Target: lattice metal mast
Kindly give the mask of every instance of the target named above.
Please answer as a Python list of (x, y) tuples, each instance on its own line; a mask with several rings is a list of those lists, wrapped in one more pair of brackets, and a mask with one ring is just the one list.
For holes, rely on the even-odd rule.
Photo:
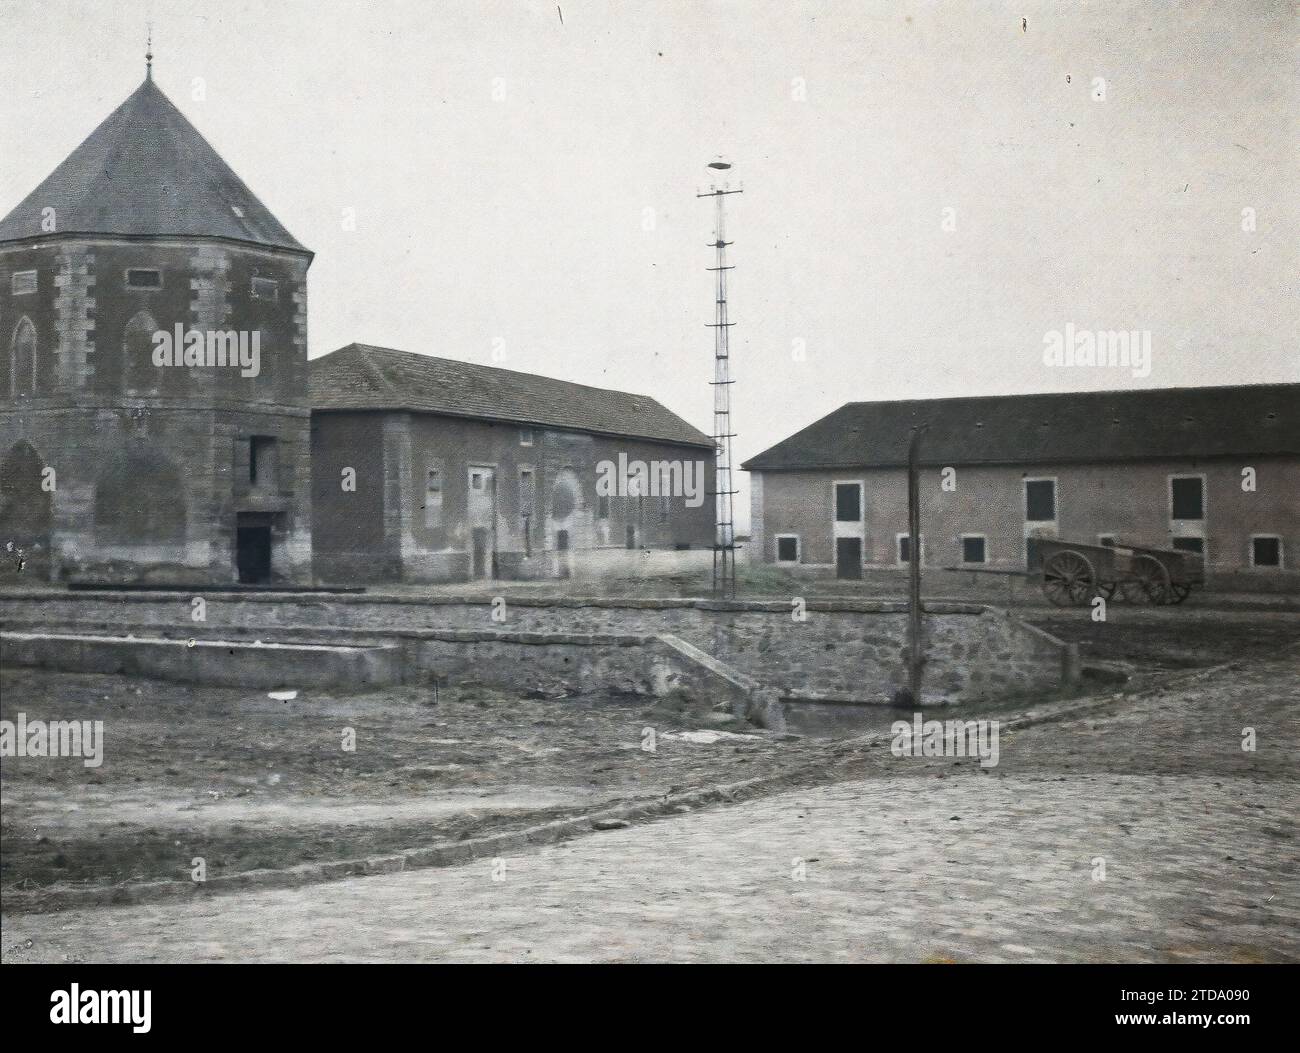
[[(713, 185), (707, 193), (700, 193), (696, 197), (714, 197), (716, 210), (715, 254), (716, 266), (707, 269), (715, 273), (715, 322), (709, 325), (715, 330), (714, 357), (714, 410), (713, 437), (715, 445), (715, 541), (713, 551), (713, 594), (734, 597), (736, 589), (734, 514), (733, 441), (735, 436), (731, 416), (731, 386), (735, 383), (730, 371), (729, 330), (734, 324), (728, 317), (727, 272), (735, 268), (728, 265), (726, 249), (730, 245), (725, 236), (725, 196), (743, 191), (725, 184), (721, 187)], [(732, 166), (719, 159), (708, 166), (715, 171), (727, 171)]]

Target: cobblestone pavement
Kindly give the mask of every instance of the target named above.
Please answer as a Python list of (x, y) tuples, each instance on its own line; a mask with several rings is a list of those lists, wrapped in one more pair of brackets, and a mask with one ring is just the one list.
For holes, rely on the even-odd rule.
[[(882, 746), (864, 752), (859, 779), (614, 831), (497, 861), (191, 901), (5, 918), (2, 939), (4, 961), (395, 961), (782, 960), (853, 961), (1300, 961), (1300, 765), (1300, 701), (1295, 662), (1275, 661), (1202, 674), (1177, 688), (1118, 700), (1103, 713), (1005, 732), (998, 767), (984, 770), (971, 760), (895, 758)], [(1255, 728), (1256, 752), (1240, 748), (1246, 727)]]

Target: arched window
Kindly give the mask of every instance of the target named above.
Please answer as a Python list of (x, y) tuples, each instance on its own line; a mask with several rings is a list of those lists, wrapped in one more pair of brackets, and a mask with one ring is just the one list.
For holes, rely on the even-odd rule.
[(34, 393), (36, 388), (37, 338), (35, 328), (30, 319), (24, 316), (18, 322), (13, 335), (10, 348), (9, 397), (15, 398), (25, 394)]
[(149, 393), (158, 390), (161, 385), (160, 371), (164, 368), (174, 367), (155, 367), (152, 358), (154, 347), (152, 336), (159, 329), (152, 315), (146, 311), (140, 311), (128, 321), (124, 331), (122, 350), (122, 366), (123, 388), (124, 392)]

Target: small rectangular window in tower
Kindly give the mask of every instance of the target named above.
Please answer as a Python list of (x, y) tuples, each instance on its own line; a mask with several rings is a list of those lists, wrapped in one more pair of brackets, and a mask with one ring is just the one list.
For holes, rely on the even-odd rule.
[(278, 301), (278, 282), (272, 279), (254, 276), (251, 280), (251, 287), (250, 291), (252, 298), (274, 302)]
[(249, 457), (249, 485), (256, 488), (269, 488), (274, 486), (276, 481), (277, 438), (268, 436), (251, 436), (250, 440)]
[(131, 268), (126, 271), (126, 284), (129, 288), (140, 289), (160, 289), (162, 285), (161, 270), (150, 268)]
[(963, 535), (961, 539), (962, 547), (962, 562), (966, 564), (984, 564), (986, 560), (986, 538), (982, 535)]
[(11, 291), (14, 296), (30, 294), (37, 292), (37, 270), (32, 270), (14, 272), (11, 279)]
[(535, 433), (533, 429), (529, 428), (521, 428), (519, 432), (519, 441), (521, 446), (530, 447), (535, 444)]

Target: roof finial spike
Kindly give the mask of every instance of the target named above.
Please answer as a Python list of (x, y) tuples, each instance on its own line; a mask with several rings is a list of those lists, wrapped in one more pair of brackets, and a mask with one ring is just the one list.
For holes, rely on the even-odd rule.
[(146, 80), (152, 80), (152, 60), (153, 56), (152, 49), (152, 23), (148, 21), (147, 26), (146, 72)]

